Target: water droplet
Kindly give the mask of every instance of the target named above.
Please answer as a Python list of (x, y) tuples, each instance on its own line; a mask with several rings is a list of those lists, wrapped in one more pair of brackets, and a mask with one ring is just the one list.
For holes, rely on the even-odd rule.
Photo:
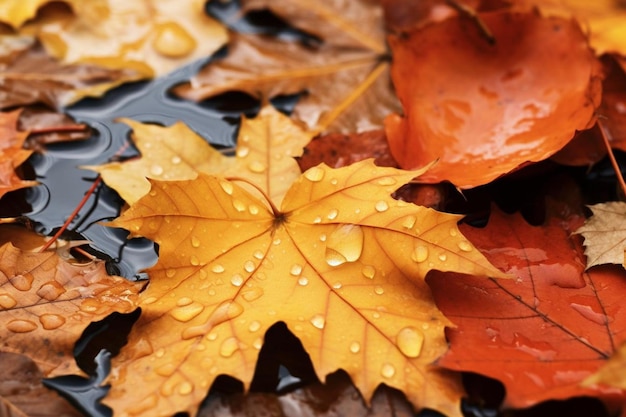
[(361, 271), (363, 275), (364, 276), (369, 279), (373, 279), (375, 275), (376, 271), (374, 267), (370, 265), (365, 265), (364, 267), (363, 265), (362, 271)]
[(458, 232), (456, 228), (454, 227), (453, 227), (449, 229), (449, 232), (450, 236), (455, 237), (458, 235)]
[(273, 245), (277, 246), (281, 244), (281, 239), (279, 238), (275, 238), (272, 243), (273, 243)]
[(337, 185), (338, 183), (338, 179), (336, 178), (332, 178), (330, 181), (331, 184), (333, 185)]
[(595, 311), (590, 305), (586, 305), (575, 303), (571, 303), (570, 306), (585, 318), (597, 324), (601, 325), (605, 325), (609, 322), (608, 317), (604, 314), (600, 312)]
[(17, 304), (17, 302), (11, 295), (7, 294), (1, 294), (0, 297), (0, 306), (4, 309), (9, 309), (13, 307)]
[(254, 332), (258, 331), (261, 327), (261, 323), (260, 322), (255, 320), (250, 323), (248, 328), (250, 332)]
[(171, 159), (171, 163), (177, 165), (175, 164), (179, 164), (181, 162), (181, 158), (178, 156), (173, 156)]
[(166, 276), (169, 278), (171, 278), (175, 276), (176, 274), (176, 270), (174, 269), (167, 269), (165, 272)]
[(306, 286), (308, 283), (308, 278), (304, 277), (300, 277), (298, 280), (298, 284), (302, 286)]
[(194, 266), (198, 266), (200, 262), (197, 256), (193, 255), (190, 258), (190, 264)]
[(415, 358), (419, 356), (422, 350), (423, 345), (424, 341), (424, 337), (423, 333), (419, 330), (413, 327), (404, 327), (398, 334), (396, 340), (398, 347), (402, 353), (406, 356), (411, 358)]
[(215, 273), (223, 273), (225, 270), (224, 266), (220, 264), (216, 264), (212, 266), (211, 271)]
[(262, 251), (258, 250), (256, 250), (252, 256), (258, 260), (260, 260), (264, 258), (264, 253)]
[(191, 245), (196, 248), (198, 248), (200, 246), (201, 242), (198, 237), (194, 236), (192, 236), (191, 239)]
[(385, 212), (389, 207), (387, 202), (383, 200), (379, 200), (375, 205), (375, 207), (376, 211), (381, 212)]
[(335, 289), (341, 289), (342, 287), (342, 283), (340, 282), (336, 282), (331, 286)]
[(244, 270), (249, 273), (253, 272), (255, 270), (256, 266), (253, 261), (249, 260), (244, 263)]
[(320, 241), (325, 242), (327, 239), (327, 235), (325, 234), (321, 234), (319, 238)]
[(176, 370), (177, 366), (171, 363), (167, 363), (167, 364), (160, 366), (154, 370), (159, 375), (163, 377), (168, 377), (172, 375)]
[(213, 332), (211, 332), (206, 336), (207, 340), (211, 341), (215, 341), (216, 340), (218, 336), (217, 333)]
[(443, 253), (438, 256), (438, 257), (440, 261), (445, 262), (447, 259), (447, 255), (444, 253)]
[(187, 297), (182, 297), (176, 302), (177, 306), (185, 306), (190, 304), (194, 302), (193, 301), (191, 298)]
[(153, 176), (159, 176), (163, 174), (164, 170), (162, 166), (158, 165), (154, 164), (156, 165), (152, 165), (150, 169), (150, 174)]
[(291, 266), (290, 273), (293, 276), (299, 276), (302, 272), (303, 269), (302, 266), (303, 265), (295, 264)]
[(179, 384), (178, 391), (179, 395), (188, 395), (192, 392), (194, 387), (191, 383), (187, 381), (183, 381), (183, 382)]
[(362, 252), (364, 235), (360, 226), (351, 224), (344, 224), (337, 227), (328, 238), (326, 244), (326, 251), (325, 255), (326, 261), (330, 266), (338, 266), (348, 262), (354, 262), (360, 258)]
[(241, 293), (242, 296), (245, 300), (250, 302), (255, 300), (261, 297), (264, 293), (263, 289), (259, 287), (253, 287), (251, 288), (246, 290)]
[(226, 194), (231, 195), (233, 194), (234, 188), (232, 183), (225, 181), (220, 181), (220, 186)]
[(27, 291), (31, 290), (32, 284), (34, 277), (31, 273), (26, 273), (24, 274), (19, 274), (9, 278), (10, 283), (17, 289), (21, 291)]
[(376, 182), (380, 185), (386, 186), (389, 185), (393, 185), (397, 182), (395, 178), (391, 177), (385, 177), (381, 178)]
[(204, 306), (198, 303), (193, 303), (175, 308), (170, 311), (170, 315), (175, 319), (181, 322), (187, 322), (191, 320), (201, 313), (204, 309)]
[(415, 216), (408, 216), (403, 220), (402, 225), (405, 228), (409, 230), (413, 228), (417, 220)]
[(141, 301), (141, 304), (151, 304), (157, 301), (158, 299), (155, 297), (151, 296), (146, 298)]
[(377, 295), (381, 295), (384, 294), (384, 289), (380, 286), (376, 286), (378, 287), (375, 287), (374, 291)]
[(37, 324), (29, 320), (22, 320), (16, 319), (18, 320), (13, 320), (7, 323), (6, 326), (7, 329), (15, 333), (25, 333), (30, 332), (37, 329)]
[(395, 374), (395, 370), (394, 366), (388, 363), (387, 363), (382, 366), (381, 371), (381, 375), (386, 378), (392, 378)]
[(149, 192), (149, 196), (153, 197), (157, 196), (157, 191), (153, 189), (152, 188)]
[(316, 166), (309, 169), (304, 173), (304, 177), (310, 181), (314, 182), (318, 182), (322, 180), (325, 174), (325, 170), (317, 166)]
[(160, 54), (169, 58), (180, 58), (189, 55), (196, 47), (196, 41), (185, 29), (175, 22), (165, 22), (167, 23), (160, 24), (156, 30), (156, 35), (152, 44), (155, 50)]
[(248, 166), (248, 167), (252, 172), (257, 173), (261, 173), (265, 172), (266, 168), (265, 164), (259, 161), (252, 161)]
[[(45, 283), (38, 289), (37, 294), (40, 297), (49, 301), (53, 301), (57, 299), (61, 295), (66, 292), (65, 288), (61, 284), (56, 281), (49, 281)], [(5, 307), (4, 303), (1, 298), (3, 296), (0, 296), (0, 306), (7, 308), (11, 307)]]
[(248, 211), (253, 215), (257, 215), (260, 211), (259, 207), (253, 204), (251, 204), (250, 206), (249, 204)]
[(373, 318), (377, 319), (381, 317), (380, 313), (378, 312), (374, 312), (372, 315)]
[(255, 349), (260, 350), (262, 346), (263, 342), (262, 338), (258, 338), (254, 340), (252, 345)]
[(458, 241), (458, 246), (461, 251), (468, 252), (472, 250), (472, 246), (469, 242), (465, 241), (460, 241), (459, 243)]
[(349, 348), (352, 353), (357, 353), (359, 352), (361, 348), (360, 343), (355, 341), (351, 343), (350, 348)]
[(158, 358), (162, 358), (165, 354), (166, 353), (164, 348), (160, 348), (155, 352), (155, 356)]
[(243, 281), (243, 277), (239, 274), (236, 274), (231, 277), (231, 284), (234, 286), (238, 287), (242, 285)]
[(219, 350), (220, 355), (227, 358), (232, 356), (239, 348), (239, 344), (236, 338), (232, 337), (230, 337), (223, 341), (220, 347), (220, 352)]
[(331, 209), (328, 214), (327, 217), (329, 220), (333, 220), (337, 218), (338, 214), (338, 210), (336, 209)]
[(313, 326), (319, 329), (323, 329), (325, 326), (325, 320), (324, 316), (320, 315), (316, 315), (312, 317), (310, 321)]
[(246, 157), (249, 153), (250, 149), (246, 146), (239, 146), (236, 151), (236, 155), (241, 158)]
[(235, 199), (232, 202), (233, 207), (239, 212), (243, 212), (246, 210), (246, 206), (242, 201)]
[(315, 224), (318, 224), (322, 222), (322, 218), (320, 216), (316, 216), (313, 220), (314, 225)]
[(55, 314), (42, 314), (39, 318), (39, 320), (45, 330), (51, 330), (56, 329), (62, 326), (66, 322), (65, 318), (59, 315)]
[(415, 246), (414, 250), (411, 255), (411, 259), (416, 262), (422, 262), (428, 259), (429, 252), (427, 246), (418, 245), (416, 246)]

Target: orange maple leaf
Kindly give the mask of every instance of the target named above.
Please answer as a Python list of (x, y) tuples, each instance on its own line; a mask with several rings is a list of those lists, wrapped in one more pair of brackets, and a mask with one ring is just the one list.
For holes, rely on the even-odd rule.
[[(449, 331), (450, 351), (437, 363), (450, 369), (480, 373), (500, 380), (506, 387), (505, 405), (509, 407), (527, 407), (542, 401), (588, 395), (601, 398), (612, 408), (621, 405), (621, 394), (605, 387), (583, 388), (580, 383), (603, 364), (626, 338), (626, 312), (621, 307), (626, 286), (626, 273), (620, 268), (610, 267), (596, 268), (586, 273), (580, 237), (570, 234), (570, 224), (566, 230), (557, 218), (540, 227), (529, 226), (519, 214), (507, 215), (493, 209), (488, 225), (483, 230), (461, 225), (460, 229), (493, 263), (505, 271), (517, 275), (517, 280), (482, 280), (471, 277), (461, 280), (435, 272), (428, 280), (438, 306), (458, 327)], [(581, 224), (581, 217), (570, 220), (572, 229)]]
[(16, 110), (11, 112), (4, 112), (0, 113), (0, 198), (7, 193), (21, 188), (33, 186), (38, 183), (34, 181), (25, 181), (18, 177), (14, 170), (23, 164), (33, 152), (28, 150), (22, 148), (24, 142), (28, 136), (28, 132), (17, 131), (17, 124), (21, 110)]
[(152, 239), (159, 244), (159, 263), (149, 270), (151, 280), (147, 290), (140, 295), (143, 314), (133, 329), (121, 358), (114, 360), (113, 387), (107, 401), (119, 415), (135, 414), (168, 415), (184, 410), (193, 413), (216, 376), (223, 372), (250, 383), (265, 331), (276, 321), (284, 321), (302, 342), (319, 374), (326, 375), (343, 367), (368, 399), (381, 382), (402, 389), (416, 406), (434, 408), (457, 416), (460, 387), (456, 378), (430, 366), (448, 347), (442, 330), (449, 324), (433, 303), (423, 278), (430, 269), (450, 270), (479, 275), (501, 276), (459, 232), (456, 224), (460, 217), (392, 199), (390, 193), (422, 172), (377, 167), (369, 160), (334, 170), (322, 164), (305, 172), (288, 191), (279, 210), (250, 195), (235, 183), (219, 177), (200, 174), (196, 180), (180, 182), (153, 182), (151, 191), (111, 224)]
[(487, 183), (527, 162), (545, 160), (568, 143), (576, 131), (590, 127), (594, 122), (594, 111), (600, 103), (600, 66), (576, 22), (557, 18), (543, 18), (534, 13), (500, 12), (480, 13), (480, 18), (493, 34), (496, 43), (490, 45), (475, 27), (466, 25), (460, 16), (424, 27), (405, 36), (392, 36), (389, 41), (393, 52), (392, 77), (405, 112), (404, 116), (390, 115), (385, 122), (392, 154), (402, 168), (419, 167), (439, 157), (439, 163), (420, 178), (419, 182), (437, 182), (448, 180), (462, 188), (470, 188)]

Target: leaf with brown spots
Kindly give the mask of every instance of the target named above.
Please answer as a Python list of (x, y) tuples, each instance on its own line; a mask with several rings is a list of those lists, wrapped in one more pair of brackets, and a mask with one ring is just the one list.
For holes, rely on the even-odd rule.
[[(130, 282), (122, 278), (107, 275), (103, 261), (93, 261), (86, 264), (75, 264), (63, 259), (53, 250), (40, 253), (28, 252), (7, 243), (0, 247), (0, 339), (2, 343), (1, 351), (25, 354), (33, 359), (45, 377), (78, 371), (73, 359), (73, 348), (81, 333), (90, 322), (99, 320), (113, 312), (128, 312), (134, 310), (136, 296), (142, 284)], [(0, 234), (9, 233), (9, 240), (16, 232), (2, 227)], [(33, 240), (21, 238), (29, 246)]]

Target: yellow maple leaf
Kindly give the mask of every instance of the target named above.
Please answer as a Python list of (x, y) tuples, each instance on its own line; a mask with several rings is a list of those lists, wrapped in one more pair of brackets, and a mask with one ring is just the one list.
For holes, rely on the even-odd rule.
[(51, 0), (22, 0), (20, 1), (4, 1), (0, 3), (0, 21), (8, 24), (14, 28), (18, 28), (25, 22), (35, 16), (38, 9), (44, 4), (49, 2)]
[[(20, 29), (20, 33), (35, 34), (49, 53), (66, 63), (90, 63), (109, 68), (130, 68), (141, 72), (146, 77), (163, 75), (189, 62), (209, 56), (226, 43), (227, 33), (225, 28), (204, 13), (204, 0), (160, 0), (156, 1), (146, 0), (129, 1), (107, 0), (64, 0), (73, 13), (67, 13), (66, 9), (51, 7), (37, 19), (26, 24)], [(32, 10), (50, 1), (35, 1), (10, 0), (3, 2), (5, 12), (0, 18), (16, 26), (30, 15)]]
[(584, 237), (585, 253), (587, 257), (587, 269), (596, 265), (607, 264), (617, 264), (626, 266), (626, 203), (622, 202), (609, 202), (589, 206), (593, 214), (575, 233), (580, 234)]
[(431, 365), (448, 348), (443, 329), (451, 324), (437, 308), (423, 279), (430, 269), (503, 277), (461, 234), (456, 226), (460, 216), (443, 213), (390, 198), (390, 193), (423, 172), (376, 167), (370, 159), (337, 169), (322, 165), (309, 169), (296, 180), (285, 196), (280, 211), (258, 199), (233, 182), (223, 178), (201, 174), (195, 180), (178, 182), (152, 181), (152, 190), (110, 225), (129, 229), (133, 235), (149, 237), (159, 244), (159, 263), (148, 271), (152, 279), (140, 302), (143, 313), (120, 357), (114, 360), (111, 392), (107, 400), (117, 415), (170, 415), (179, 411), (194, 412), (217, 375), (224, 373), (241, 379), (247, 387), (251, 380), (265, 331), (274, 323), (282, 320), (302, 342), (320, 376), (345, 368), (367, 400), (381, 382), (403, 390), (415, 406), (433, 408), (450, 415), (459, 415), (458, 401), (463, 392), (457, 378)]
[(133, 128), (133, 141), (141, 152), (141, 158), (121, 163), (116, 162), (98, 166), (85, 167), (100, 173), (106, 184), (117, 191), (124, 200), (131, 205), (149, 192), (150, 184), (147, 178), (162, 180), (183, 180), (195, 178), (199, 172), (247, 179), (258, 187), (275, 202), (279, 204), (290, 185), (300, 174), (300, 169), (293, 157), (300, 156), (304, 147), (316, 133), (306, 130), (272, 107), (264, 107), (256, 118), (252, 119), (243, 118), (239, 131), (235, 157), (228, 157), (210, 146), (206, 141), (180, 121), (169, 127), (140, 123), (129, 119), (119, 119)]

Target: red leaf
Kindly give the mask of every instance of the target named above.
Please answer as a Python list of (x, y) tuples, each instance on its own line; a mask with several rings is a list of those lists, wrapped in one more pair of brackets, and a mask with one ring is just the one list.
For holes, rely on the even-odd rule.
[[(507, 215), (494, 209), (487, 228), (481, 229), (461, 225), (462, 233), (478, 247), (492, 263), (507, 272), (518, 276), (518, 280), (500, 280), (458, 277), (436, 272), (431, 275), (430, 282), (438, 307), (459, 327), (448, 332), (451, 349), (438, 363), (453, 370), (477, 372), (501, 380), (507, 388), (506, 406), (525, 407), (545, 400), (584, 395), (597, 396), (614, 406), (620, 390), (605, 388), (581, 388), (579, 383), (603, 364), (626, 337), (626, 310), (621, 308), (626, 287), (626, 272), (620, 268), (603, 267), (584, 273), (585, 266), (580, 238), (572, 235), (555, 218), (540, 228), (526, 223), (519, 214)], [(577, 218), (574, 223), (582, 224), (582, 219)]]

